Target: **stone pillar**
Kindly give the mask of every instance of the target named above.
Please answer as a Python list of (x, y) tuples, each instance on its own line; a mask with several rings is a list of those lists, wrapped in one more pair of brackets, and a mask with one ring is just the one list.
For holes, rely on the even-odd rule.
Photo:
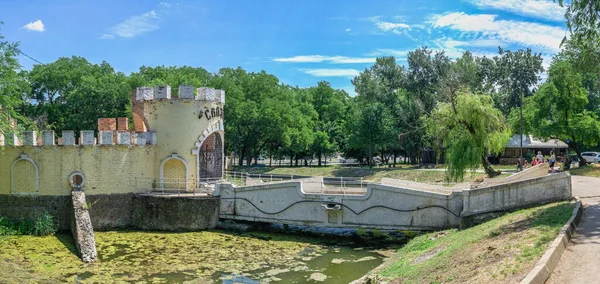
[(179, 86), (179, 98), (182, 99), (193, 99), (194, 97), (194, 88), (193, 86), (185, 85), (181, 85), (183, 86)]
[(47, 146), (54, 146), (55, 144), (55, 135), (53, 130), (44, 130), (42, 133), (42, 145)]
[(94, 131), (92, 130), (82, 130), (80, 133), (81, 141), (80, 145), (94, 145), (95, 143)]
[(154, 88), (150, 87), (138, 87), (136, 90), (136, 100), (150, 100), (154, 99)]
[(216, 101), (223, 104), (225, 103), (225, 91), (223, 90), (215, 90), (216, 97)]
[(117, 128), (117, 122), (115, 118), (99, 118), (98, 121), (98, 131), (112, 130), (116, 130)]
[(22, 133), (23, 145), (26, 146), (36, 146), (37, 138), (37, 132), (33, 131), (23, 131)]
[(89, 263), (97, 261), (97, 252), (94, 231), (92, 225), (84, 192), (80, 190), (72, 190), (72, 197), (73, 220), (71, 229), (79, 255), (83, 262)]
[(197, 89), (197, 95), (195, 99), (197, 100), (206, 101), (213, 101), (215, 98), (215, 89), (211, 88), (203, 87)]
[(131, 136), (130, 132), (123, 131), (119, 131), (117, 134), (117, 144), (122, 145), (130, 145), (131, 143)]
[(146, 145), (146, 140), (145, 133), (142, 133), (134, 132), (130, 135), (132, 135), (132, 144), (139, 145)]
[(105, 131), (99, 131), (99, 135), (100, 145), (113, 145), (113, 131), (107, 130)]
[(75, 145), (75, 138), (74, 131), (70, 130), (65, 130), (67, 131), (62, 131), (62, 145), (67, 146), (71, 146)]
[(5, 137), (3, 133), (0, 133), (0, 146), (5, 146)]
[(167, 85), (165, 86), (159, 86), (155, 87), (155, 98), (158, 99), (171, 99), (171, 87)]
[(129, 129), (128, 118), (126, 117), (120, 117), (118, 118), (117, 119), (117, 129), (115, 130), (122, 131), (128, 131)]

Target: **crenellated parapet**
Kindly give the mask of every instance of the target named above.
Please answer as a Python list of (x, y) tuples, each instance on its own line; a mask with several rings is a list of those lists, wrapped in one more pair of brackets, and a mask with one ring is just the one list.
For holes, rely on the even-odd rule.
[(98, 131), (97, 137), (94, 130), (84, 130), (80, 131), (79, 139), (76, 139), (75, 132), (71, 130), (63, 130), (61, 136), (57, 137), (54, 130), (43, 130), (40, 137), (37, 131), (24, 131), (18, 134), (14, 133), (0, 134), (0, 146), (90, 146), (99, 145), (103, 146), (114, 145), (154, 145), (158, 142), (156, 132), (152, 131), (146, 132), (122, 131), (109, 131), (111, 130)]
[(196, 89), (196, 93), (194, 93), (194, 86), (186, 85), (179, 86), (178, 98), (172, 98), (171, 93), (171, 87), (167, 85), (163, 86), (147, 87), (138, 87), (135, 91), (135, 95), (134, 99), (137, 101), (162, 100), (167, 99), (167, 100), (174, 99), (184, 99), (201, 101), (212, 102), (223, 104), (225, 103), (225, 91), (207, 87), (201, 87)]

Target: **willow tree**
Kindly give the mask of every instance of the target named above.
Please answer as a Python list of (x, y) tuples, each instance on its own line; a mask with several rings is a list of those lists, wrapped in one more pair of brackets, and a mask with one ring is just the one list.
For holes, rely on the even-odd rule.
[(509, 139), (510, 133), (501, 111), (495, 108), (492, 98), (487, 95), (478, 95), (464, 91), (459, 91), (453, 100), (447, 103), (440, 103), (428, 119), (427, 117), (430, 134), (443, 137), (444, 145), (447, 149), (446, 158), (449, 178), (454, 181), (462, 180), (467, 170), (475, 170), (482, 165), (488, 177), (498, 176), (500, 172), (493, 169), (488, 159), (488, 155), (500, 153)]

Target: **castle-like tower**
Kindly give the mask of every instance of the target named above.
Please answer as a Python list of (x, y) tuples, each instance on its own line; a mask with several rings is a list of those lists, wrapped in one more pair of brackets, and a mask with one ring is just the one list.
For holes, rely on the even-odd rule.
[(0, 158), (0, 194), (68, 195), (75, 180), (83, 182), (82, 188), (90, 194), (104, 194), (142, 192), (154, 190), (166, 190), (191, 191), (223, 178), (224, 154), (223, 108), (225, 100), (225, 91), (202, 87), (195, 90), (193, 86), (180, 86), (177, 97), (171, 97), (171, 86), (138, 87), (132, 94), (133, 131), (129, 129), (127, 118), (102, 118), (98, 120), (97, 137), (94, 130), (84, 130), (77, 135), (72, 131), (63, 131), (57, 141), (54, 131), (43, 131), (40, 136), (34, 131), (0, 134), (0, 146), (4, 146)]

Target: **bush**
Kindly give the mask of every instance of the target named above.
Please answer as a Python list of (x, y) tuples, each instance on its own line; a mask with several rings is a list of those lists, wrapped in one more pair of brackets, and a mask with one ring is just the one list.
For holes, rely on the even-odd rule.
[(0, 236), (15, 235), (29, 235), (42, 236), (53, 235), (57, 230), (57, 224), (55, 224), (53, 216), (47, 213), (45, 213), (33, 220), (24, 220), (20, 222), (14, 222), (4, 217), (0, 217)]

